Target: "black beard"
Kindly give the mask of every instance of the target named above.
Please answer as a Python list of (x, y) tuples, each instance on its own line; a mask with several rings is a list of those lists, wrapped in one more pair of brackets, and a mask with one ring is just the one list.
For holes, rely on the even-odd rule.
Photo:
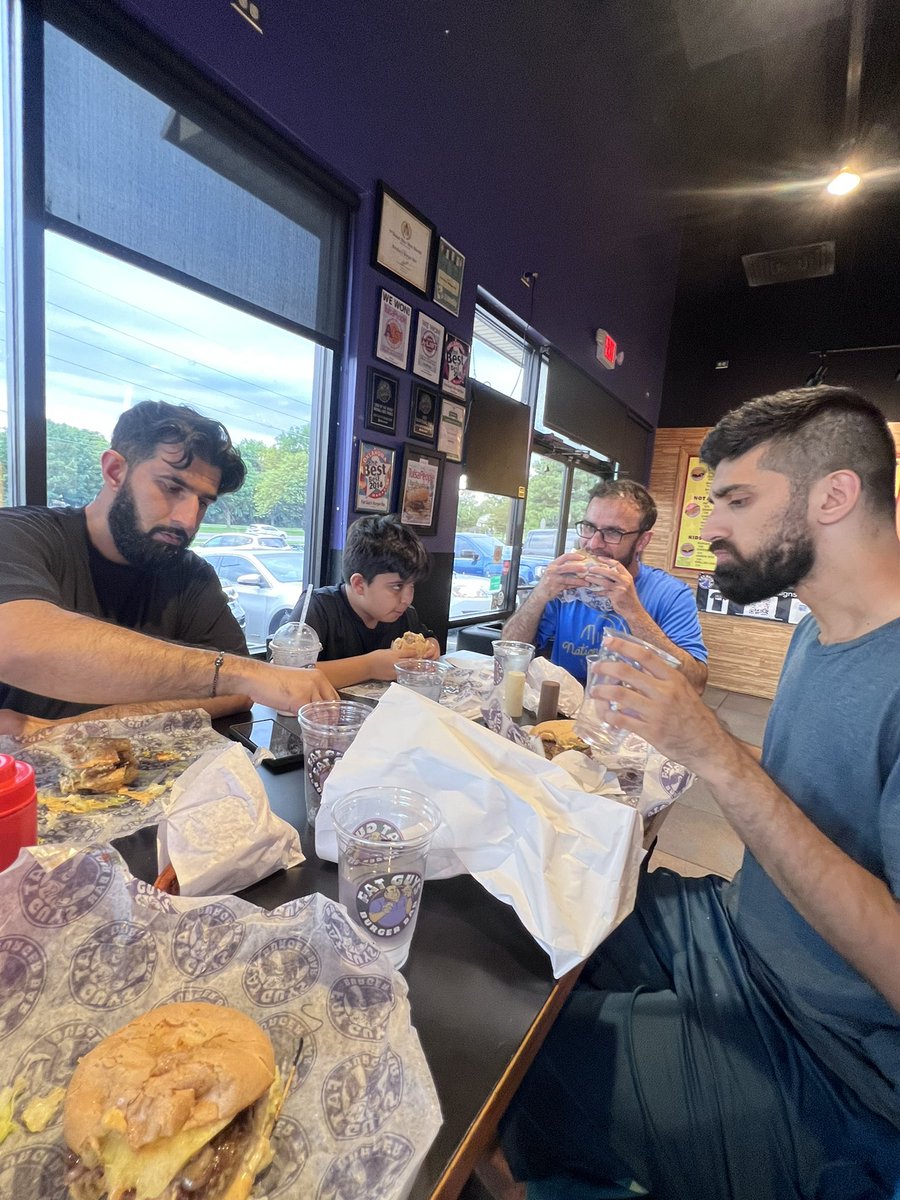
[(815, 553), (812, 539), (806, 531), (788, 538), (782, 530), (775, 542), (749, 558), (739, 555), (734, 546), (722, 538), (711, 543), (711, 548), (727, 548), (732, 556), (732, 560), (717, 565), (713, 576), (717, 586), (725, 597), (739, 604), (748, 604), (772, 597), (785, 590), (791, 590), (810, 573), (815, 561)]
[[(136, 508), (131, 488), (126, 481), (113, 501), (108, 512), (108, 523), (116, 548), (129, 564), (139, 569), (152, 572), (162, 571), (178, 562), (186, 551), (189, 541), (181, 529), (163, 526), (155, 526), (145, 534), (139, 527)], [(153, 534), (159, 532), (169, 533), (182, 539), (180, 546), (154, 541)]]

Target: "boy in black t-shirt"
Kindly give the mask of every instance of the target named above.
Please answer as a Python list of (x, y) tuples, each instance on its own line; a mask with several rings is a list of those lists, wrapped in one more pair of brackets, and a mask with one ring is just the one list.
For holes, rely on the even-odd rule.
[[(373, 515), (360, 518), (350, 526), (342, 559), (343, 584), (318, 588), (312, 595), (305, 622), (315, 629), (323, 646), (317, 666), (336, 689), (367, 680), (394, 680), (397, 660), (410, 657), (437, 659), (441, 651), (438, 642), (421, 623), (412, 604), (415, 584), (428, 573), (428, 555), (416, 534), (402, 526), (395, 515)], [(406, 632), (422, 634), (424, 644), (392, 648), (392, 644)], [(290, 619), (299, 620), (303, 602), (301, 597)]]

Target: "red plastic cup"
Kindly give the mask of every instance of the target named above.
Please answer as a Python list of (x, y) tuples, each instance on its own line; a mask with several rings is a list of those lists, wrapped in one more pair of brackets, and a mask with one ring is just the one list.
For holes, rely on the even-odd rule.
[(21, 847), (37, 845), (37, 800), (33, 767), (8, 755), (0, 754), (0, 870), (4, 870), (15, 861)]

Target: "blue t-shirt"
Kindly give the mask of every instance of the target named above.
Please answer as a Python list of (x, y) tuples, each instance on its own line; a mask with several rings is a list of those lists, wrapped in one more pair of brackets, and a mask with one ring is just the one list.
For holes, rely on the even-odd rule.
[[(577, 600), (566, 603), (557, 598), (547, 604), (540, 621), (535, 640), (536, 648), (543, 649), (552, 641), (551, 660), (568, 671), (583, 684), (586, 679), (585, 656), (600, 649), (603, 630), (609, 626), (622, 632), (632, 632), (627, 622), (614, 611), (604, 612), (595, 610)], [(700, 662), (706, 663), (708, 654), (704, 644), (694, 595), (684, 583), (662, 570), (641, 563), (635, 585), (637, 596), (647, 613), (669, 639)]]
[[(792, 639), (765, 733), (762, 764), (774, 781), (826, 836), (900, 897), (900, 619), (850, 642), (822, 646), (816, 621), (810, 614), (800, 623)], [(727, 897), (728, 910), (745, 949), (751, 975), (784, 1013), (813, 1052), (873, 1109), (900, 1128), (900, 1017), (871, 985), (819, 936), (783, 895), (748, 850)]]

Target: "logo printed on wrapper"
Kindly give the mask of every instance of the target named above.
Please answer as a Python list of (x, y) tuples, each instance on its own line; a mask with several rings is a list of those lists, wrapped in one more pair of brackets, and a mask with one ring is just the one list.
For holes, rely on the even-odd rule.
[(659, 774), (661, 783), (668, 795), (675, 798), (683, 788), (690, 773), (684, 766), (670, 760), (665, 760), (660, 768)]
[(355, 1039), (377, 1042), (382, 1037), (395, 1002), (393, 987), (390, 980), (378, 975), (362, 975), (338, 978), (332, 985), (328, 995), (327, 1010), (329, 1019), (338, 1032)]
[(178, 970), (191, 978), (212, 974), (224, 969), (238, 951), (244, 937), (244, 927), (235, 917), (234, 913), (225, 905), (212, 903), (185, 913), (178, 922), (172, 942), (173, 959)]
[(396, 1184), (413, 1155), (414, 1147), (406, 1138), (395, 1134), (385, 1134), (375, 1142), (367, 1143), (332, 1161), (323, 1178), (317, 1193), (317, 1200), (352, 1200), (357, 1197), (364, 1197), (368, 1200), (378, 1200), (391, 1194)]
[(11, 935), (0, 939), (0, 1041), (7, 1036), (26, 1020), (43, 992), (46, 979), (46, 962), (42, 951), (35, 941), (23, 936)]
[[(315, 1036), (306, 1022), (292, 1013), (284, 1012), (270, 1015), (258, 1023), (269, 1036), (274, 1048), (276, 1064), (283, 1080), (287, 1078), (297, 1052), (297, 1048), (302, 1038), (303, 1045), (290, 1090), (291, 1095), (305, 1080), (315, 1063), (317, 1052)], [(314, 1027), (321, 1028), (321, 1021)]]
[(306, 1164), (310, 1153), (309, 1139), (301, 1126), (295, 1121), (281, 1113), (272, 1135), (273, 1160), (265, 1175), (265, 1195), (268, 1200), (280, 1195), (297, 1196), (292, 1187)]
[(284, 1004), (291, 999), (301, 995), (314, 985), (319, 976), (321, 965), (317, 954), (308, 941), (295, 937), (285, 937), (272, 940), (257, 953), (244, 970), (242, 984), (248, 997), (260, 1006), (271, 1007)]
[(99, 928), (74, 952), (69, 973), (69, 986), (73, 998), (86, 1007), (97, 1009), (116, 1009), (133, 1002), (150, 987), (158, 960), (158, 953), (153, 935), (149, 930), (130, 922), (111, 922)]
[(364, 881), (356, 887), (355, 904), (357, 913), (364, 928), (377, 938), (390, 939), (403, 932), (414, 918), (417, 909), (422, 887), (422, 876), (415, 872), (384, 873)]
[(329, 1073), (322, 1086), (322, 1106), (331, 1132), (337, 1138), (357, 1138), (374, 1136), (399, 1105), (403, 1092), (403, 1073), (401, 1061), (395, 1052), (388, 1050), (380, 1055), (362, 1052), (342, 1062)]
[(213, 1004), (221, 1006), (227, 1006), (229, 1002), (222, 993), (214, 989), (197, 986), (185, 985), (170, 994), (156, 1003), (153, 1007), (158, 1008), (171, 1003), (192, 1002), (200, 1002)]
[(60, 1147), (51, 1145), (33, 1145), (14, 1150), (0, 1159), (0, 1196), (22, 1200), (33, 1197), (43, 1200), (65, 1200), (69, 1194), (64, 1181), (66, 1165), (64, 1153)]
[(363, 939), (353, 927), (338, 906), (328, 902), (325, 906), (323, 914), (323, 923), (325, 931), (334, 949), (341, 958), (355, 966), (365, 966), (377, 960), (380, 952), (372, 943)]
[[(66, 1022), (37, 1038), (20, 1057), (12, 1077), (27, 1076), (30, 1096), (43, 1096), (55, 1087), (67, 1087), (78, 1060), (104, 1037), (102, 1031), (87, 1021), (75, 1020)], [(57, 1124), (61, 1119), (62, 1113), (59, 1109), (50, 1123)]]
[(24, 875), (18, 887), (23, 914), (30, 924), (43, 928), (60, 927), (72, 923), (92, 910), (105, 895), (112, 883), (114, 875), (111, 863), (107, 856), (99, 853), (83, 853), (67, 861), (52, 871), (47, 871), (44, 866), (37, 864)]
[(315, 904), (316, 900), (315, 896), (306, 896), (294, 899), (270, 911), (263, 911), (260, 915), (265, 919), (293, 919)]

